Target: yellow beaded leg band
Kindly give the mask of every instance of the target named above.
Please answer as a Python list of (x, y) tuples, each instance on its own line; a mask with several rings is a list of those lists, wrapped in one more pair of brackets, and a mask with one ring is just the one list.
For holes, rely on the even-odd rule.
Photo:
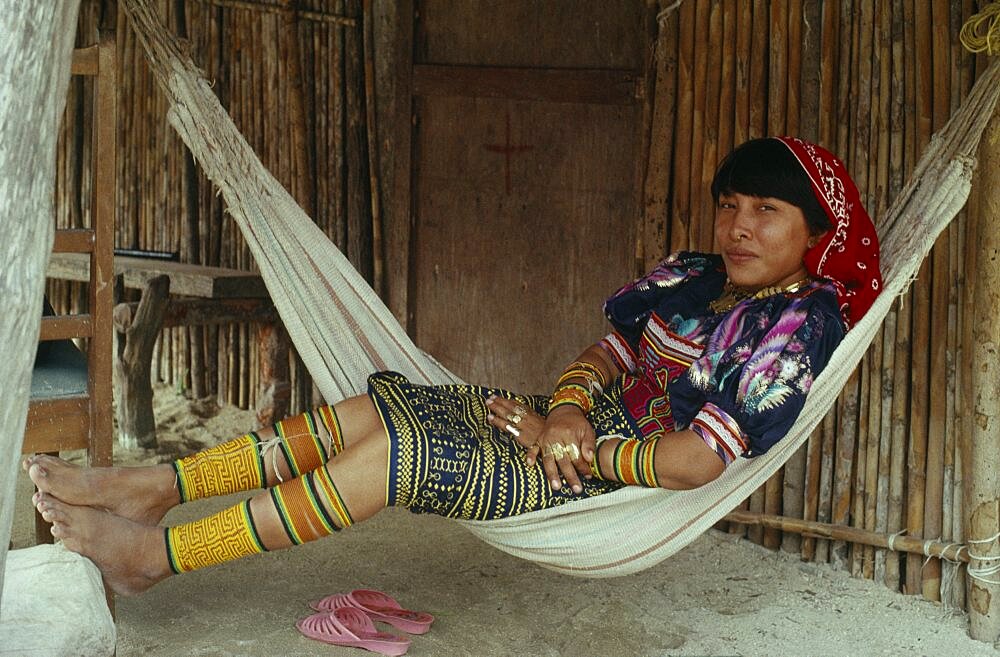
[(304, 476), (280, 484), (270, 489), (271, 498), (283, 526), (291, 542), (296, 545), (317, 539), (351, 525), (353, 521), (326, 468), (318, 468)]
[(332, 407), (324, 406), (315, 411), (288, 418), (272, 425), (276, 437), (273, 441), (262, 442), (258, 434), (254, 432), (173, 462), (182, 502), (267, 487), (267, 475), (265, 457), (269, 449), (276, 449), (271, 460), (272, 471), (277, 471), (278, 465), (276, 455), (281, 454), (294, 478), (317, 468), (344, 449), (340, 426)]
[(266, 487), (265, 470), (258, 446), (259, 441), (256, 434), (252, 433), (178, 460), (173, 463), (177, 478), (181, 502)]
[(265, 549), (256, 531), (247, 501), (205, 518), (179, 526), (167, 528), (165, 534), (167, 556), (171, 570), (178, 574), (263, 552)]
[(655, 452), (658, 441), (658, 437), (649, 440), (627, 439), (622, 439), (616, 447), (613, 456), (613, 466), (616, 479), (620, 482), (632, 485), (639, 485), (654, 488), (659, 487), (654, 466)]

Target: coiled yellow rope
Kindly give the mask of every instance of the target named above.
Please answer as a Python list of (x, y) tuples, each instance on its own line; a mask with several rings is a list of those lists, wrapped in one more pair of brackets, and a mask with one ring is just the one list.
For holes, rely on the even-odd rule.
[(985, 52), (989, 55), (1000, 53), (1000, 2), (994, 2), (984, 7), (979, 13), (972, 16), (963, 26), (960, 33), (960, 41), (966, 49), (973, 53)]

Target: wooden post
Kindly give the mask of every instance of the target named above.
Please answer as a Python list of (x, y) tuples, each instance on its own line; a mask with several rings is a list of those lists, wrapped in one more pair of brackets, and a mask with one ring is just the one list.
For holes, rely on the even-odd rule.
[(280, 323), (259, 323), (257, 329), (259, 352), (259, 361), (260, 383), (256, 404), (257, 419), (261, 426), (268, 426), (288, 416), (291, 393), (289, 365), (289, 352), (290, 342), (288, 334)]
[(152, 406), (152, 392), (150, 378), (150, 369), (153, 347), (161, 328), (168, 301), (170, 278), (165, 274), (151, 280), (144, 290), (134, 317), (115, 316), (115, 368), (119, 384), (118, 389), (119, 397), (116, 411), (119, 429), (119, 444), (126, 448), (142, 447), (151, 448), (156, 447), (155, 422)]
[[(183, 173), (180, 177), (180, 184), (183, 191), (184, 203), (184, 222), (181, 232), (185, 241), (186, 253), (183, 261), (203, 263), (201, 239), (202, 210), (199, 197), (199, 182), (197, 166), (190, 151), (184, 148), (182, 155)], [(197, 401), (207, 396), (206, 359), (204, 351), (204, 329), (200, 325), (189, 328), (191, 397)], [(179, 38), (188, 39), (185, 2), (174, 2), (175, 17), (174, 30)]]
[[(1000, 450), (1000, 313), (1000, 236), (996, 227), (1000, 218), (1000, 190), (995, 183), (1000, 177), (1000, 112), (995, 112), (981, 139), (978, 155), (979, 168), (973, 189), (975, 214), (969, 219), (977, 224), (974, 257), (976, 263), (972, 328), (973, 339), (970, 348), (974, 409), (972, 432), (963, 432), (966, 483), (965, 498), (965, 534), (969, 549), (968, 608), (970, 620), (970, 636), (992, 644), (1000, 635), (1000, 586), (970, 576), (976, 569), (997, 564), (1000, 559), (1000, 545), (994, 536), (1000, 531), (1000, 471), (997, 467)], [(984, 579), (997, 581), (997, 573)]]
[(0, 373), (5, 399), (0, 412), (0, 595), (13, 517), (15, 484), (29, 400), (31, 371), (41, 320), (46, 258), (53, 242), (54, 215), (55, 151), (59, 124), (69, 80), (71, 51), (76, 30), (78, 2), (46, 3), (26, 3), (15, 0), (0, 0), (0, 91), (0, 124), (5, 128), (0, 147), (0, 223), (4, 228), (2, 251), (4, 265), (0, 270), (0, 289), (4, 289), (4, 303), (11, 311), (0, 315), (0, 341), (3, 356), (0, 360)]

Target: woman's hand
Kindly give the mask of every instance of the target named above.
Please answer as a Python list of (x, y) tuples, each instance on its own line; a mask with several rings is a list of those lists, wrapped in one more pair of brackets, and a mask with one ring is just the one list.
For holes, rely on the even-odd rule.
[(565, 479), (575, 493), (583, 492), (579, 474), (589, 479), (591, 475), (591, 463), (596, 445), (596, 435), (594, 429), (581, 409), (571, 405), (563, 405), (552, 410), (546, 418), (544, 427), (535, 446), (527, 450), (526, 459), (529, 465), (533, 464), (540, 454), (544, 471), (553, 489), (557, 490), (561, 488), (561, 478)]
[(529, 449), (537, 444), (545, 423), (545, 418), (532, 410), (525, 405), (506, 398), (491, 396), (486, 400), (490, 413), (487, 419), (493, 426), (510, 435), (525, 449)]
[(545, 474), (554, 490), (561, 488), (563, 477), (575, 492), (581, 492), (580, 475), (591, 477), (590, 463), (595, 449), (595, 431), (580, 409), (570, 406), (564, 406), (554, 409), (546, 419), (515, 401), (492, 396), (487, 402), (491, 412), (489, 420), (492, 425), (513, 436), (516, 441), (527, 450), (525, 457), (528, 466), (533, 465), (540, 455)]

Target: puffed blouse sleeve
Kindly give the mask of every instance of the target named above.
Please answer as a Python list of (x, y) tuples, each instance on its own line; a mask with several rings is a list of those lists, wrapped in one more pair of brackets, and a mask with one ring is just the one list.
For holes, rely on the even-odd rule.
[(673, 296), (687, 279), (701, 275), (712, 262), (701, 254), (678, 252), (669, 256), (658, 264), (652, 271), (624, 286), (605, 302), (604, 312), (613, 330), (598, 343), (609, 355), (622, 372), (632, 372), (637, 369), (639, 342), (652, 313), (662, 306), (665, 298)]
[(730, 313), (713, 332), (702, 356), (670, 386), (671, 407), (677, 424), (692, 429), (728, 464), (739, 455), (750, 457), (765, 453), (789, 431), (801, 411), (814, 379), (824, 368), (845, 334), (832, 293), (819, 288), (813, 295), (793, 299), (767, 322), (768, 312), (739, 311)]

